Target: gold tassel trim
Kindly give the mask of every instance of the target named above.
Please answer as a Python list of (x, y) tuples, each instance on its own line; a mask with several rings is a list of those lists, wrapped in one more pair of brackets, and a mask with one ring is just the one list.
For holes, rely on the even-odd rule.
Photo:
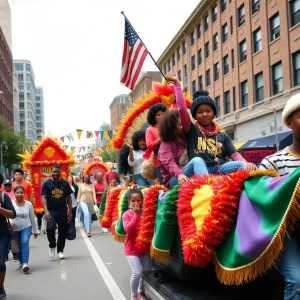
[(276, 170), (272, 169), (263, 170), (257, 169), (259, 170), (252, 171), (249, 173), (249, 177), (265, 176), (274, 177), (279, 177), (279, 173)]
[(263, 275), (274, 263), (276, 261), (283, 251), (283, 245), (286, 237), (289, 237), (289, 232), (293, 231), (294, 228), (299, 219), (300, 215), (300, 178), (293, 193), (292, 199), (283, 218), (282, 222), (269, 245), (261, 255), (254, 261), (244, 266), (236, 268), (227, 268), (222, 266), (215, 255), (214, 260), (216, 274), (219, 280), (222, 284), (229, 285), (241, 285), (250, 281), (254, 280), (259, 276)]
[(126, 238), (126, 235), (122, 235), (117, 233), (118, 232), (114, 232), (113, 236), (114, 236), (115, 241), (119, 242), (120, 243), (124, 243)]
[(166, 264), (170, 262), (171, 261), (171, 257), (170, 252), (169, 250), (163, 250), (155, 248), (153, 244), (152, 244), (150, 248), (150, 255), (155, 261)]

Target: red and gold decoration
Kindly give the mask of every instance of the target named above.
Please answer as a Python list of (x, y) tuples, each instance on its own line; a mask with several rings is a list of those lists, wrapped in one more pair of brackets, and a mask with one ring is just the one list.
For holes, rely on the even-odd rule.
[(88, 165), (84, 168), (83, 173), (85, 175), (89, 175), (95, 177), (98, 172), (102, 173), (103, 175), (108, 171), (108, 167), (97, 158), (90, 161)]
[(76, 163), (72, 157), (73, 153), (67, 154), (61, 143), (59, 139), (51, 137), (43, 137), (42, 141), (37, 141), (33, 147), (34, 151), (31, 155), (27, 150), (25, 154), (18, 155), (24, 159), (22, 163), (24, 169), (28, 170), (30, 174), (30, 181), (32, 188), (33, 192), (34, 204), (35, 213), (39, 213), (43, 212), (42, 202), (41, 195), (41, 190), (43, 182), (48, 179), (52, 177), (52, 166), (56, 164), (60, 165), (62, 169), (62, 178), (65, 179), (70, 175), (70, 168)]
[[(152, 105), (160, 103), (164, 104), (168, 109), (176, 107), (175, 103), (175, 99), (174, 86), (169, 86), (165, 81), (163, 84), (157, 83), (153, 83), (153, 89), (147, 94), (143, 97), (139, 99), (127, 110), (127, 114), (122, 119), (121, 123), (115, 133), (114, 138), (112, 141), (112, 144), (115, 149), (121, 149), (123, 145), (126, 141), (131, 139), (132, 135), (135, 131), (139, 130), (144, 127), (147, 123), (146, 117), (149, 109)], [(189, 109), (191, 104), (191, 99), (189, 95), (185, 93), (185, 97), (186, 103)]]

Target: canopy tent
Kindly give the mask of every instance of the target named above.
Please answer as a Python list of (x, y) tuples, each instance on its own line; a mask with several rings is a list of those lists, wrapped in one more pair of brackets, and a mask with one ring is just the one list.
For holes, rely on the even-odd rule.
[(238, 142), (234, 144), (235, 148), (238, 150), (245, 144), (248, 142), (246, 141), (242, 141), (244, 142)]
[[(276, 148), (276, 135), (270, 135), (272, 136), (268, 136), (250, 140), (243, 145), (239, 150), (261, 149), (265, 149)], [(292, 144), (293, 140), (292, 132), (290, 130), (289, 132), (279, 133), (278, 135), (279, 149), (281, 150), (288, 146)]]

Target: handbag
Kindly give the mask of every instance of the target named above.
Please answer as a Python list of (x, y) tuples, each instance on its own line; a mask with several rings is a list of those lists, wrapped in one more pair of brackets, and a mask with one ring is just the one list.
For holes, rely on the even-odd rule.
[[(9, 219), (6, 219), (7, 223), (7, 225), (9, 241), (11, 245), (11, 249), (12, 253), (16, 254), (19, 253), (19, 246), (17, 240), (16, 240), (14, 232), (12, 227), (9, 221)], [(1, 207), (4, 203), (4, 194), (5, 193), (1, 192)]]
[(66, 238), (68, 240), (74, 240), (76, 237), (76, 229), (72, 221), (69, 221), (68, 224), (68, 226)]
[(93, 206), (93, 210), (94, 214), (98, 214), (99, 210), (98, 206), (96, 204)]

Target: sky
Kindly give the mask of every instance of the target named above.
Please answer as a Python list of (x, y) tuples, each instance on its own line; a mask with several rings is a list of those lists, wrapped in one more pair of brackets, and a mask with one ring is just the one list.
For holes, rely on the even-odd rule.
[[(36, 86), (42, 86), (44, 90), (46, 135), (50, 133), (59, 137), (66, 135), (71, 132), (76, 134), (76, 129), (97, 131), (103, 122), (110, 123), (110, 115), (109, 106), (114, 97), (123, 93), (127, 94), (131, 91), (120, 84), (120, 76), (124, 37), (124, 17), (119, 13), (123, 11), (156, 60), (159, 57), (199, 2), (199, 0), (184, 1), (180, 0), (154, 0), (148, 1), (138, 0), (9, 0), (12, 18), (12, 50), (14, 59), (26, 59), (31, 61), (35, 75)], [(143, 71), (157, 70), (153, 62), (148, 56), (143, 67)], [(84, 140), (77, 144), (84, 145)]]

